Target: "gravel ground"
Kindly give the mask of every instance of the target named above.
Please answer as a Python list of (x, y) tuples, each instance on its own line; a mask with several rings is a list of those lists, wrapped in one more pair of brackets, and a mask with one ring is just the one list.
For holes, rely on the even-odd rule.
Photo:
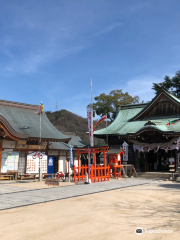
[[(58, 239), (71, 239), (75, 240), (94, 239), (110, 240), (119, 239), (125, 240), (134, 239), (155, 239), (159, 240), (180, 239), (180, 225), (179, 221), (180, 215), (180, 207), (179, 203), (180, 193), (180, 184), (176, 183), (160, 181), (150, 181), (144, 180), (139, 183), (129, 179), (129, 183), (124, 183), (125, 180), (112, 181), (107, 184), (99, 183), (87, 185), (91, 188), (95, 189), (93, 194), (79, 196), (32, 205), (4, 210), (0, 212), (1, 219), (0, 230), (0, 239), (4, 240), (8, 239), (19, 240), (23, 239), (27, 240), (31, 239), (35, 240)], [(28, 201), (21, 194), (27, 192), (35, 193), (38, 191), (59, 191), (63, 194), (70, 189), (74, 187), (78, 192), (80, 186), (84, 187), (84, 184), (64, 187), (36, 190), (32, 189), (21, 192), (1, 194), (1, 196), (10, 196), (12, 201), (15, 196), (12, 194), (16, 194), (22, 197), (22, 201)], [(135, 234), (135, 229), (140, 226), (144, 232), (139, 236)], [(147, 229), (149, 231), (163, 231), (171, 230), (171, 233), (146, 233)], [(117, 188), (118, 184), (122, 186), (115, 190), (110, 190), (113, 186)], [(102, 184), (101, 192), (94, 192), (100, 190), (99, 184)], [(106, 190), (102, 190), (106, 184)], [(82, 195), (83, 190), (81, 188), (80, 193)]]

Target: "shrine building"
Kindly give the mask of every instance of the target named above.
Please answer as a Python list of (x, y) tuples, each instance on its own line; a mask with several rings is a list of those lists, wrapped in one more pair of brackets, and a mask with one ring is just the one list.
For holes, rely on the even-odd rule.
[(16, 171), (20, 174), (33, 173), (38, 173), (39, 164), (39, 160), (33, 158), (33, 152), (38, 151), (42, 153), (42, 157), (41, 161), (42, 173), (54, 173), (58, 171), (63, 171), (64, 173), (68, 173), (68, 163), (69, 159), (70, 145), (77, 147), (81, 147), (84, 146), (81, 139), (75, 134), (61, 133), (48, 119), (45, 112), (41, 115), (41, 140), (40, 137), (40, 117), (37, 113), (40, 106), (35, 105), (20, 103), (9, 101), (0, 100), (0, 174), (6, 173), (9, 171)]
[(179, 156), (179, 150), (180, 146), (179, 142), (180, 132), (180, 100), (163, 88), (162, 88), (152, 100), (148, 103), (121, 106), (118, 114), (115, 120), (106, 128), (94, 132), (94, 137), (104, 139), (109, 146), (115, 148), (119, 149), (123, 143), (127, 143), (128, 147), (128, 151), (126, 160), (123, 155), (123, 162), (127, 162), (129, 164), (134, 164), (137, 171), (143, 171), (147, 172), (152, 171), (157, 171), (164, 172), (169, 171), (169, 164), (176, 164), (176, 170), (178, 170)]

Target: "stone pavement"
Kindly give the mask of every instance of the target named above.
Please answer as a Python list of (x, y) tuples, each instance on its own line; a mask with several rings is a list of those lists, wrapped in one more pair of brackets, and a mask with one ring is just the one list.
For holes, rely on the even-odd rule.
[(150, 184), (154, 185), (159, 183), (159, 181), (154, 179), (148, 179), (131, 178), (127, 179), (118, 179), (120, 180), (111, 179), (110, 181), (88, 184), (70, 185), (70, 186), (49, 188), (39, 189), (33, 189), (21, 187), (13, 186), (13, 184), (0, 184), (0, 210), (2, 210), (19, 207), (35, 204), (58, 200), (75, 197), (96, 193), (130, 187), (139, 185)]

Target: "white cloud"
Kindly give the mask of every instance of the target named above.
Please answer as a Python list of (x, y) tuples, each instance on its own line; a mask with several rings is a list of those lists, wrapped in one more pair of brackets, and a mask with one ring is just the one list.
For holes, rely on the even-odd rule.
[(93, 36), (97, 36), (102, 34), (107, 33), (113, 30), (118, 27), (122, 26), (124, 24), (120, 23), (122, 22), (116, 23), (117, 22), (113, 23), (112, 24), (107, 26), (103, 29), (94, 34)]
[(164, 76), (167, 75), (171, 77), (175, 74), (169, 73), (164, 73), (166, 74), (162, 74), (159, 76), (139, 76), (133, 79), (128, 80), (123, 89), (123, 92), (128, 92), (130, 95), (135, 96), (137, 96), (136, 95), (140, 97), (140, 101), (145, 101), (143, 102), (151, 101), (154, 96), (155, 96), (155, 91), (151, 88), (153, 87), (153, 83), (159, 83), (164, 81)]
[[(95, 39), (91, 39), (95, 32), (97, 32), (95, 35), (103, 34), (111, 31), (121, 26), (121, 22), (107, 21), (109, 17), (108, 6), (99, 14), (102, 7), (101, 3), (92, 4), (92, 5), (83, 1), (80, 3), (76, 3), (73, 1), (64, 2), (60, 4), (57, 0), (54, 4), (49, 4), (42, 2), (31, 1), (29, 2), (23, 2), (23, 4), (3, 4), (7, 7), (3, 8), (9, 13), (3, 16), (0, 26), (1, 33), (0, 46), (0, 52), (6, 56), (5, 66), (3, 68), (8, 72), (18, 72), (27, 74), (36, 72), (40, 67), (50, 62), (56, 61), (69, 55), (78, 53), (90, 47), (94, 44)], [(3, 21), (3, 29), (1, 27)], [(8, 29), (8, 31), (4, 31), (4, 29)], [(7, 15), (9, 16), (7, 21)]]

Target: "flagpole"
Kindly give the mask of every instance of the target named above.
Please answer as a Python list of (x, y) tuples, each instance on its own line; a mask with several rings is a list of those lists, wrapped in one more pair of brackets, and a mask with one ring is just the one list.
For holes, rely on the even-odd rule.
[(92, 109), (91, 114), (91, 118), (92, 124), (91, 122), (92, 129), (91, 127), (92, 131), (92, 137), (93, 139), (92, 144), (92, 148), (94, 146), (94, 142), (93, 131), (93, 106), (92, 93), (92, 79), (90, 80), (91, 92), (91, 107)]
[[(41, 181), (41, 172), (40, 159), (40, 153), (39, 155), (39, 181)], [(40, 114), (40, 137), (39, 148), (39, 152), (40, 152), (41, 138), (41, 111)], [(42, 101), (41, 102), (42, 104)]]
[[(91, 94), (91, 124), (92, 138), (92, 145), (90, 142), (91, 147), (95, 146), (94, 145), (93, 129), (93, 107), (92, 92), (92, 79), (90, 80)], [(89, 162), (88, 177), (88, 183), (89, 181), (90, 170), (90, 166), (91, 162), (90, 164), (91, 159), (89, 150), (89, 146), (88, 149), (88, 154)], [(93, 157), (93, 164), (94, 162), (94, 155)], [(93, 153), (92, 154), (93, 156)]]

